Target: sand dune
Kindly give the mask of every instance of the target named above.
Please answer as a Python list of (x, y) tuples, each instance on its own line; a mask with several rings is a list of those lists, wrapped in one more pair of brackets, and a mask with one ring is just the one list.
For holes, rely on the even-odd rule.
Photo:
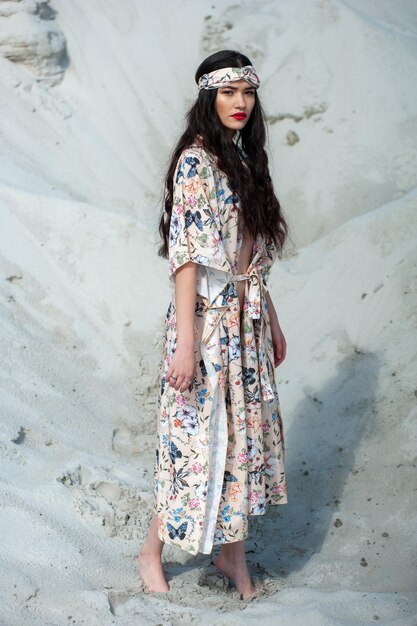
[[(408, 626), (417, 624), (416, 562), (417, 364), (417, 199), (416, 66), (417, 16), (413, 2), (342, 1), (216, 4), (112, 2), (67, 2), (51, 1), (51, 28), (58, 30), (68, 57), (54, 57), (62, 73), (46, 70), (45, 81), (34, 66), (5, 54), (0, 39), (0, 203), (1, 331), (0, 528), (3, 539), (0, 579), (2, 590), (1, 623), (6, 625), (85, 624), (251, 624), (256, 620), (288, 626), (347, 626), (373, 623)], [(296, 248), (274, 267), (270, 278), (271, 292), (288, 345), (287, 358), (277, 371), (286, 438), (289, 504), (252, 521), (247, 557), (265, 592), (261, 598), (243, 607), (235, 589), (227, 589), (206, 554), (196, 557), (167, 546), (164, 558), (171, 589), (167, 597), (145, 594), (137, 579), (135, 557), (150, 518), (157, 382), (162, 325), (170, 295), (166, 263), (156, 256), (156, 228), (164, 169), (186, 105), (195, 93), (192, 77), (199, 59), (217, 48), (232, 47), (243, 41), (264, 79), (263, 99), (270, 119), (270, 149), (274, 177), (290, 220)], [(31, 40), (44, 16), (31, 12)], [(16, 14), (0, 8), (0, 26)], [(7, 22), (8, 33), (20, 24)]]

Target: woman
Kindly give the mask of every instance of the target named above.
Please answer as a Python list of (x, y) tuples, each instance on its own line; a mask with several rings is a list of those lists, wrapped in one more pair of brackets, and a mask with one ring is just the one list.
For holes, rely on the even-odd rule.
[(148, 536), (138, 555), (140, 575), (148, 591), (169, 591), (160, 561), (164, 542), (179, 546), (192, 554), (212, 552), (213, 545), (221, 544), (220, 553), (213, 563), (235, 584), (243, 600), (255, 597), (257, 593), (246, 564), (244, 542), (248, 535), (248, 516), (265, 514), (268, 504), (287, 503), (284, 463), (284, 437), (274, 370), (285, 358), (286, 344), (267, 286), (267, 278), (277, 255), (282, 249), (288, 230), (272, 185), (264, 146), (266, 137), (264, 115), (257, 93), (261, 81), (247, 56), (234, 51), (221, 51), (204, 59), (194, 76), (199, 90), (198, 97), (187, 115), (188, 124), (174, 151), (166, 179), (165, 206), (159, 228), (163, 241), (159, 254), (169, 259), (169, 277), (175, 284), (175, 292), (166, 314), (163, 352), (160, 368), (159, 418), (154, 481), (155, 504)]

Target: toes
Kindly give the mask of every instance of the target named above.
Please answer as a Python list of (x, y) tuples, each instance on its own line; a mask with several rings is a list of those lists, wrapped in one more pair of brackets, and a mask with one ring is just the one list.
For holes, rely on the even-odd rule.
[(242, 593), (240, 595), (240, 599), (245, 602), (250, 602), (254, 600), (254, 599), (258, 597), (258, 594), (253, 594), (247, 597), (244, 597)]

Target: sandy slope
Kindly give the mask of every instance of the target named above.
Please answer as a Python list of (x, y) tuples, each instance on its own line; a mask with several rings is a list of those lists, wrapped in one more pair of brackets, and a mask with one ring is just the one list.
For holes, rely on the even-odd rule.
[[(216, 611), (241, 610), (239, 601), (220, 587), (207, 556), (194, 559), (178, 550), (167, 549), (166, 559), (186, 564), (185, 568), (173, 563), (166, 568), (171, 578), (170, 602), (139, 593), (133, 559), (149, 516), (151, 502), (150, 475), (152, 465), (154, 377), (144, 372), (154, 371), (157, 341), (146, 352), (145, 337), (133, 316), (132, 284), (106, 271), (107, 288), (96, 286), (102, 267), (104, 242), (113, 261), (126, 268), (141, 260), (133, 243), (141, 236), (128, 224), (133, 254), (126, 248), (126, 220), (118, 216), (102, 220), (93, 237), (90, 228), (97, 211), (93, 206), (61, 203), (59, 226), (46, 200), (2, 189), (2, 214), (9, 229), (2, 228), (3, 265), (10, 280), (3, 283), (4, 320), (2, 401), (7, 418), (1, 432), (2, 528), (8, 539), (1, 578), (5, 591), (4, 623), (12, 623), (16, 610), (13, 592), (19, 597), (19, 620), (27, 613), (29, 623), (61, 623), (67, 612), (78, 621), (88, 612), (90, 624), (109, 619), (108, 602), (122, 623), (134, 623), (135, 611), (147, 611), (151, 623), (161, 614), (187, 624), (184, 614), (194, 615), (203, 599), (214, 613), (202, 623), (214, 623)], [(288, 623), (364, 623), (376, 613), (384, 623), (413, 624), (406, 618), (411, 608), (407, 601), (415, 589), (415, 477), (416, 453), (415, 400), (415, 347), (410, 340), (415, 330), (416, 194), (412, 192), (404, 198), (351, 221), (279, 266), (271, 279), (272, 291), (289, 344), (289, 357), (277, 372), (285, 415), (290, 495), (289, 505), (253, 521), (248, 553), (255, 572), (264, 582), (269, 598), (245, 610), (273, 616), (276, 601)], [(339, 619), (340, 604), (348, 605), (354, 596), (356, 618), (349, 611)], [(79, 217), (72, 229), (64, 214)], [(84, 264), (77, 259), (88, 240)], [(77, 250), (68, 250), (68, 242), (76, 242)], [(108, 249), (109, 231), (113, 233), (113, 245)]]
[[(125, 2), (122, 12), (118, 3), (52, 2), (56, 24), (65, 36), (69, 62), (59, 85), (37, 84), (27, 66), (0, 57), (0, 268), (1, 329), (0, 530), (3, 542), (0, 576), (2, 592), (1, 625), (122, 624), (252, 624), (255, 620), (288, 626), (378, 624), (412, 626), (417, 623), (416, 547), (417, 379), (416, 305), (417, 219), (415, 86), (417, 16), (412, 3), (364, 2), (347, 1), (243, 3), (239, 11), (228, 3), (177, 3), (157, 14), (162, 4)], [(171, 590), (167, 597), (143, 594), (137, 580), (134, 559), (150, 517), (157, 370), (163, 318), (170, 295), (165, 262), (157, 258), (154, 229), (162, 168), (181, 121), (185, 93), (193, 93), (192, 74), (198, 57), (215, 48), (235, 45), (252, 28), (248, 47), (265, 75), (265, 101), (270, 115), (296, 114), (323, 101), (328, 105), (325, 111), (271, 121), (272, 162), (298, 245), (297, 253), (273, 267), (270, 288), (288, 344), (287, 360), (276, 370), (285, 424), (289, 495), (289, 505), (272, 509), (264, 518), (252, 519), (248, 555), (254, 575), (262, 581), (266, 595), (243, 607), (235, 590), (226, 590), (206, 555), (195, 558), (170, 547), (164, 554)], [(342, 67), (341, 41), (355, 42), (356, 63)], [(291, 147), (285, 142), (288, 130), (296, 130), (301, 140)], [(171, 74), (164, 69), (177, 50)]]

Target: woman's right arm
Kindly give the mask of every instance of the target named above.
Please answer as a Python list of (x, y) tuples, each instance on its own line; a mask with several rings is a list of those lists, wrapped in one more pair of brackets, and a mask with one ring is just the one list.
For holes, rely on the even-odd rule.
[[(195, 370), (195, 361), (194, 346), (195, 338), (194, 334), (195, 318), (197, 264), (191, 261), (185, 263), (177, 270), (175, 280), (175, 297), (177, 346), (166, 374), (166, 380), (169, 385), (177, 390), (185, 391), (192, 382), (184, 382), (184, 380), (193, 381)], [(176, 380), (169, 380), (172, 374)]]
[[(196, 365), (195, 358), (196, 325), (195, 318), (197, 271), (199, 267), (210, 267), (219, 271), (229, 270), (230, 265), (225, 252), (219, 228), (219, 219), (216, 214), (214, 178), (211, 169), (211, 163), (202, 150), (194, 149), (183, 153), (177, 164), (173, 181), (173, 203), (170, 221), (169, 252), (169, 279), (175, 282), (176, 320), (177, 326), (176, 333), (177, 345), (166, 375), (166, 380), (169, 385), (177, 390), (184, 391), (191, 383), (194, 377)], [(172, 374), (176, 380), (170, 380)], [(184, 378), (191, 382), (185, 383)]]

